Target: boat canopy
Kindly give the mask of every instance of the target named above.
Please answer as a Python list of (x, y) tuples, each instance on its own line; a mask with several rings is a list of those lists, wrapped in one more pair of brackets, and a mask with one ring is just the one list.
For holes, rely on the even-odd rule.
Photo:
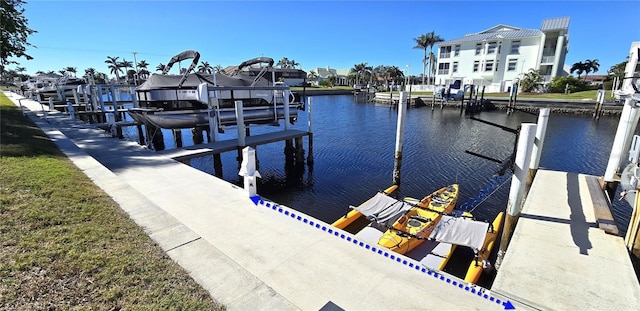
[[(183, 76), (179, 75), (172, 75), (152, 74), (145, 82), (135, 89), (139, 91), (144, 91), (162, 89), (173, 89), (180, 88), (193, 89), (197, 88), (200, 83), (204, 82), (208, 82), (210, 87), (215, 86), (209, 82), (213, 80), (213, 75), (209, 74), (189, 74), (182, 84), (181, 86), (178, 86)], [(231, 87), (238, 86), (250, 86), (253, 82), (253, 77), (235, 76), (230, 76), (222, 74), (216, 74), (216, 80), (217, 86)], [(260, 86), (269, 86), (269, 82), (264, 78)]]
[(383, 223), (394, 218), (412, 208), (414, 206), (409, 203), (397, 200), (382, 193), (377, 193), (376, 195), (358, 207), (351, 207), (357, 210), (364, 215), (370, 220), (380, 223)]
[(465, 246), (471, 247), (475, 250), (480, 250), (484, 243), (485, 237), (489, 228), (489, 223), (476, 221), (463, 217), (456, 217), (445, 215), (444, 214), (428, 238), (441, 242)]

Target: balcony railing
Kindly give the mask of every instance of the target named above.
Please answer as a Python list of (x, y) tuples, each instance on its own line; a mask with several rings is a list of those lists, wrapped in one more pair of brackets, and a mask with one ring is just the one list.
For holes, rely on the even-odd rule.
[(445, 75), (449, 74), (449, 69), (439, 69), (438, 71), (438, 75)]

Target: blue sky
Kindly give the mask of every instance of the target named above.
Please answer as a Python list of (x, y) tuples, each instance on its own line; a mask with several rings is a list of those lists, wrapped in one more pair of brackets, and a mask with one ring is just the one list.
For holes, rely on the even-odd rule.
[(601, 63), (599, 74), (604, 74), (613, 65), (625, 60), (632, 41), (640, 41), (640, 1), (368, 1), (89, 1), (60, 1), (26, 0), (25, 15), (29, 21), (29, 27), (37, 31), (28, 40), (38, 48), (29, 48), (27, 53), (34, 57), (32, 61), (18, 60), (30, 75), (38, 71), (60, 70), (69, 66), (76, 67), (80, 76), (88, 66), (108, 74), (104, 60), (109, 56), (117, 56), (133, 62), (135, 50), (137, 61), (146, 60), (152, 72), (159, 63), (166, 64), (172, 56), (184, 50), (193, 49), (200, 52), (202, 61), (225, 67), (259, 56), (269, 56), (277, 61), (283, 57), (295, 60), (307, 71), (317, 67), (348, 69), (359, 63), (365, 62), (374, 67), (380, 65), (394, 65), (415, 75), (422, 72), (422, 50), (414, 49), (414, 38), (431, 31), (446, 39), (453, 39), (500, 24), (533, 29), (539, 29), (544, 18), (570, 17), (568, 64), (595, 58)]

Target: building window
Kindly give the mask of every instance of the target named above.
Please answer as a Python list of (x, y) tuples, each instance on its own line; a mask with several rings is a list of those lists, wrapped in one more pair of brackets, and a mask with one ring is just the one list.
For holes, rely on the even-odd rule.
[(498, 54), (502, 53), (501, 52), (501, 43), (499, 43), (498, 48)]
[(449, 63), (440, 63), (438, 69), (438, 74), (441, 75), (445, 75), (449, 74)]
[(516, 69), (518, 60), (516, 59), (510, 59), (509, 58), (508, 63), (507, 71), (515, 71)]
[(493, 65), (494, 65), (493, 61), (487, 61), (485, 65), (485, 70), (486, 72), (493, 71)]
[(459, 56), (460, 48), (461, 46), (460, 45), (456, 45), (454, 51), (454, 56)]
[(497, 73), (499, 65), (499, 60), (496, 60), (495, 65), (495, 70)]
[(452, 68), (452, 72), (455, 73), (458, 71), (458, 62), (453, 62)]
[(451, 54), (451, 46), (444, 46), (440, 48), (440, 58), (450, 58)]
[(473, 66), (473, 72), (478, 72), (479, 68), (479, 61), (474, 61)]
[(488, 47), (487, 54), (494, 54), (496, 50), (497, 43), (495, 42), (489, 42)]
[(476, 46), (475, 51), (475, 55), (480, 55), (481, 53), (482, 48), (482, 44), (481, 43), (477, 43)]
[(511, 47), (510, 54), (519, 54), (520, 40), (516, 40), (518, 41), (514, 41), (511, 43)]

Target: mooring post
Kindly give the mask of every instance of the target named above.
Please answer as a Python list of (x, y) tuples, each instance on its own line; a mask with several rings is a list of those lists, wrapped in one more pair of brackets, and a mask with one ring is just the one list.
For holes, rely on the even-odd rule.
[(183, 146), (182, 133), (180, 129), (174, 129), (173, 128), (172, 133), (174, 137), (174, 141), (176, 145), (177, 148), (182, 148)]
[(629, 97), (625, 101), (616, 133), (606, 170), (605, 171), (603, 188), (604, 188), (609, 196), (609, 198), (613, 200), (618, 183), (619, 168), (623, 162), (626, 152), (629, 148), (633, 134), (635, 131), (640, 117), (639, 108), (635, 107), (633, 98)]
[(393, 176), (393, 185), (400, 185), (401, 179), (401, 174), (402, 156), (404, 128), (405, 118), (407, 106), (406, 100), (407, 98), (407, 92), (400, 92), (400, 96), (398, 110), (398, 116), (396, 136), (395, 152), (395, 156)]
[(115, 91), (115, 86), (111, 84), (110, 89), (112, 99), (114, 115), (116, 116), (116, 121), (119, 121), (118, 106), (118, 102), (116, 96), (117, 98)]
[(236, 100), (235, 102), (236, 114), (236, 120), (238, 136), (238, 146), (242, 148), (246, 146), (245, 139), (246, 134), (245, 127), (243, 111), (243, 104), (242, 100)]
[(135, 91), (135, 87), (131, 86), (130, 89), (131, 95), (132, 105), (134, 108), (138, 108), (139, 106), (137, 98), (137, 93)]
[(536, 131), (535, 138), (532, 151), (532, 157), (530, 163), (527, 177), (526, 188), (529, 189), (537, 172), (539, 165), (540, 159), (545, 137), (548, 120), (550, 112), (550, 108), (542, 108), (539, 112)]
[(595, 120), (599, 120), (602, 110), (604, 103), (606, 92), (605, 90), (598, 90), (597, 93), (596, 105), (593, 116)]
[(312, 111), (312, 97), (308, 97), (307, 99), (308, 107), (308, 129), (309, 133), (308, 138), (308, 150), (309, 150), (307, 159), (307, 163), (308, 165), (312, 165), (314, 161), (313, 156), (313, 132)]
[(259, 176), (261, 179), (260, 173), (256, 170), (255, 157), (255, 150), (250, 147), (246, 147), (242, 149), (242, 163), (238, 175), (244, 176), (244, 188), (247, 192), (250, 197), (257, 195), (256, 182)]
[(69, 115), (71, 120), (75, 120), (76, 118), (74, 107), (71, 101), (67, 101), (67, 107)]
[(213, 154), (214, 173), (216, 177), (221, 178), (223, 177), (222, 162), (220, 153)]
[[(290, 113), (289, 109), (290, 103), (289, 99), (290, 95), (290, 90), (286, 89), (288, 90), (284, 90), (283, 97), (284, 95), (284, 116), (285, 120), (284, 127), (285, 130), (288, 130), (290, 126)], [(276, 116), (276, 122), (277, 120), (277, 111), (275, 112)]]
[(104, 103), (103, 95), (102, 91), (102, 87), (103, 86), (99, 85), (97, 87), (97, 95), (101, 112), (101, 120), (98, 121), (103, 122), (106, 120), (106, 109)]
[(507, 214), (505, 219), (504, 228), (500, 245), (500, 248), (496, 262), (496, 269), (498, 269), (505, 253), (518, 219), (521, 212), (525, 195), (525, 184), (535, 136), (536, 128), (536, 124), (528, 123), (523, 123), (519, 134), (512, 179), (507, 208)]

